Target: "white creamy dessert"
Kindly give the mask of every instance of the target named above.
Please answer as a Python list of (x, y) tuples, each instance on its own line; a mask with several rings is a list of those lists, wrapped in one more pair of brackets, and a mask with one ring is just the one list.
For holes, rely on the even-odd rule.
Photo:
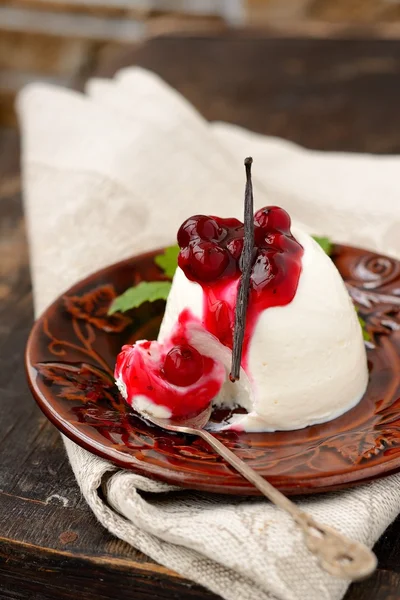
[[(231, 406), (244, 404), (250, 414), (236, 416), (233, 421), (246, 431), (260, 431), (293, 430), (334, 419), (356, 405), (366, 390), (368, 379), (367, 359), (361, 328), (353, 304), (342, 279), (333, 262), (310, 236), (294, 229), (294, 236), (304, 248), (300, 278), (295, 296), (289, 304), (264, 309), (258, 318), (249, 347), (247, 373), (250, 380), (252, 393), (247, 404), (239, 381), (234, 384), (227, 382), (228, 391), (223, 388), (217, 400)], [(201, 321), (203, 313), (203, 288), (197, 283), (189, 280), (179, 267), (174, 278), (159, 336), (160, 342), (168, 336), (180, 312), (188, 307)]]
[[(183, 417), (212, 403), (233, 408), (244, 407), (248, 414), (234, 414), (224, 427), (253, 432), (297, 429), (334, 419), (357, 404), (366, 390), (368, 379), (367, 359), (362, 332), (355, 309), (342, 279), (333, 262), (310, 236), (298, 230), (290, 231), (290, 217), (279, 207), (266, 207), (255, 214), (256, 231), (254, 264), (252, 274), (241, 375), (239, 381), (232, 383), (229, 378), (235, 305), (240, 273), (240, 258), (243, 245), (243, 226), (238, 220), (199, 216), (188, 219), (179, 230), (178, 239), (181, 249), (178, 268), (174, 277), (158, 339), (143, 348), (139, 344), (127, 349), (116, 370), (116, 377), (123, 395), (134, 408), (145, 405), (148, 412), (158, 415)], [(140, 371), (140, 386), (136, 383)]]

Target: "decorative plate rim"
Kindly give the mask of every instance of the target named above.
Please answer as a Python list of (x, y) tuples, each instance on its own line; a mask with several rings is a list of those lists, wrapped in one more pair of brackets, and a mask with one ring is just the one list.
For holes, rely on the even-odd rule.
[[(90, 437), (83, 430), (62, 417), (47, 398), (38, 385), (36, 374), (32, 359), (34, 345), (40, 333), (40, 329), (47, 314), (58, 307), (61, 299), (67, 295), (73, 295), (77, 290), (89, 285), (95, 279), (113, 279), (110, 275), (119, 269), (130, 266), (132, 262), (144, 261), (165, 249), (159, 248), (124, 259), (96, 270), (75, 283), (56, 298), (34, 322), (27, 341), (25, 352), (25, 369), (30, 391), (43, 413), (58, 430), (73, 442), (90, 452), (121, 467), (131, 470), (141, 475), (146, 476), (188, 489), (232, 495), (259, 495), (259, 492), (243, 479), (243, 485), (219, 481), (221, 476), (207, 478), (202, 472), (200, 476), (203, 481), (197, 481), (196, 472), (181, 471), (141, 461), (131, 455), (104, 445)], [(282, 476), (272, 476), (268, 478), (270, 482), (288, 495), (296, 495), (327, 492), (350, 487), (368, 482), (384, 475), (388, 476), (400, 471), (400, 456), (389, 458), (381, 463), (370, 465), (367, 461), (364, 465), (346, 472), (338, 472), (334, 474), (312, 473), (306, 476), (296, 476), (288, 477), (287, 473)], [(374, 255), (374, 252), (347, 245), (338, 244), (334, 247), (342, 251), (355, 250)], [(259, 435), (268, 436), (272, 434), (265, 433)]]

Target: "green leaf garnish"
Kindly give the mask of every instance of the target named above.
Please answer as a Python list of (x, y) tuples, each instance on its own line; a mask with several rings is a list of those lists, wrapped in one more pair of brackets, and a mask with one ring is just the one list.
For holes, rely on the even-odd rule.
[[(124, 312), (138, 307), (145, 302), (152, 302), (161, 299), (166, 300), (168, 296), (171, 286), (171, 281), (155, 281), (151, 282), (142, 282), (128, 289), (121, 295), (114, 299), (107, 313), (111, 315), (117, 312)], [(167, 278), (172, 279), (176, 270), (178, 256), (180, 249), (178, 245), (174, 245), (166, 248), (163, 253), (156, 256), (154, 260), (156, 264), (160, 267)]]
[(180, 250), (179, 245), (172, 245), (174, 246), (167, 247), (162, 254), (157, 255), (154, 260), (157, 265), (162, 269), (164, 273), (168, 278), (172, 279), (175, 273), (177, 266), (178, 255)]
[(157, 281), (149, 282), (143, 281), (137, 285), (128, 289), (121, 295), (114, 299), (107, 313), (111, 315), (117, 312), (125, 312), (131, 309), (136, 308), (145, 302), (153, 302), (160, 299), (165, 300), (167, 299), (171, 286), (171, 282), (167, 281)]
[(364, 341), (371, 341), (371, 336), (367, 330), (366, 327), (366, 323), (365, 321), (359, 314), (357, 307), (355, 307), (360, 325), (362, 329), (362, 332)]
[(323, 237), (312, 235), (313, 239), (317, 242), (328, 256), (331, 256), (333, 249), (333, 245), (331, 241), (328, 237)]
[(363, 338), (366, 341), (371, 341), (371, 336), (367, 330), (366, 327), (366, 322), (363, 318), (359, 313), (359, 311), (358, 307), (354, 305), (355, 310), (362, 330)]

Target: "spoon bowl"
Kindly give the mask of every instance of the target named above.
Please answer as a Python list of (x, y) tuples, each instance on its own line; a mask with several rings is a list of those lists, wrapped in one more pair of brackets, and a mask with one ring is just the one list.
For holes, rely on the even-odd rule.
[(164, 429), (177, 432), (198, 435), (198, 430), (202, 430), (208, 423), (212, 412), (212, 405), (210, 404), (206, 409), (197, 415), (184, 419), (166, 419), (155, 417), (147, 412), (143, 411), (140, 414), (154, 424)]

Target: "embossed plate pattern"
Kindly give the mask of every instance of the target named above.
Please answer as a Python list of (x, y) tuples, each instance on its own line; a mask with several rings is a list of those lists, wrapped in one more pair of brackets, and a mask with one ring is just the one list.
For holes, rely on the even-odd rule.
[[(82, 447), (121, 466), (151, 477), (194, 489), (231, 494), (257, 494), (256, 490), (229, 467), (202, 440), (165, 432), (147, 423), (130, 411), (119, 395), (112, 378), (114, 362), (120, 347), (137, 339), (155, 338), (165, 305), (161, 302), (145, 305), (127, 315), (107, 316), (107, 310), (113, 298), (135, 282), (164, 278), (153, 261), (155, 252), (133, 258), (95, 273), (77, 284), (54, 302), (33, 327), (26, 350), (26, 367), (31, 390), (41, 409), (62, 432)], [(368, 352), (370, 380), (367, 392), (358, 406), (334, 421), (297, 431), (260, 434), (220, 433), (220, 438), (242, 458), (285, 493), (295, 494), (325, 491), (359, 483), (400, 469), (400, 262), (362, 250), (344, 246), (335, 246), (333, 259), (342, 275), (372, 338)]]

